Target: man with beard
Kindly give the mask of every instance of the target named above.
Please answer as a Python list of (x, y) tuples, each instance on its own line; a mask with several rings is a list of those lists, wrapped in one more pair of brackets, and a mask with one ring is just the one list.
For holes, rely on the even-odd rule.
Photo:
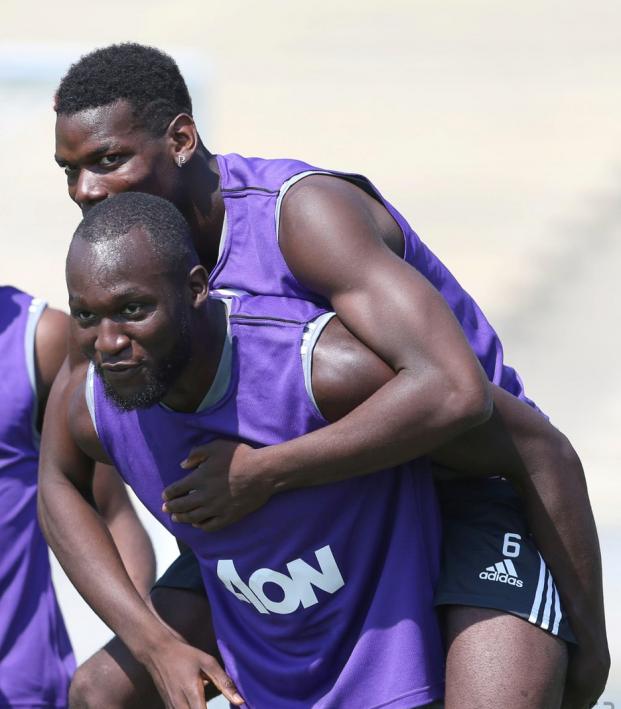
[[(40, 430), (49, 391), (67, 353), (68, 319), (64, 313), (47, 307), (45, 302), (10, 286), (1, 286), (0, 291), (0, 493), (2, 501), (0, 516), (0, 708), (43, 707), (47, 709), (66, 707), (70, 680), (75, 664), (69, 639), (53, 588), (48, 548), (37, 521), (36, 496)], [(106, 466), (98, 466), (93, 498), (119, 549), (133, 582), (142, 594), (146, 594), (153, 580), (155, 568), (153, 551), (148, 537), (140, 524), (122, 483), (115, 471)]]
[[(489, 415), (489, 380), (529, 403), (517, 373), (504, 363), (501, 342), (476, 304), (403, 219), (365, 178), (315, 168), (299, 161), (249, 159), (236, 155), (213, 155), (203, 146), (191, 116), (191, 99), (175, 63), (156, 49), (131, 44), (108, 47), (83, 57), (66, 75), (57, 92), (56, 160), (66, 172), (70, 197), (84, 210), (114, 194), (131, 189), (162, 195), (176, 204), (191, 225), (194, 244), (204, 266), (210, 270), (211, 288), (302, 298), (334, 309), (346, 327), (398, 373), (336, 424), (323, 428), (317, 435), (249, 451), (228, 442), (215, 441), (186, 462), (188, 466), (202, 460), (196, 472), (167, 492), (168, 509), (180, 521), (215, 530), (242, 518), (269, 497), (273, 479), (301, 485), (331, 481), (410, 460)], [(534, 549), (526, 562), (530, 575), (541, 576), (543, 587), (526, 611), (507, 600), (503, 583), (480, 575), (521, 550), (515, 541), (524, 534), (519, 515), (510, 526), (499, 515), (493, 524), (482, 524), (496, 504), (513, 494), (507, 486), (482, 484), (465, 498), (459, 486), (449, 485), (445, 491), (447, 563), (439, 588), (438, 603), (447, 604), (448, 644), (447, 696), (462, 697), (469, 686), (473, 703), (481, 700), (480, 691), (500, 691), (499, 678), (512, 677), (516, 656), (529, 656), (531, 644), (543, 636), (534, 626), (559, 632), (545, 611), (548, 594), (558, 608), (550, 574)], [(561, 561), (549, 559), (566, 595), (572, 588), (581, 598), (566, 601), (580, 645), (572, 655), (571, 695), (594, 698), (602, 688), (608, 665), (601, 597), (601, 574), (595, 553), (583, 556), (580, 567), (564, 568)], [(177, 564), (157, 590), (158, 608), (170, 623), (186, 632), (185, 622), (209, 611), (197, 592), (197, 568), (188, 575)], [(118, 687), (130, 692), (146, 675), (116, 643), (110, 649), (125, 670), (121, 672), (105, 653), (87, 664), (78, 676), (77, 694), (97, 703), (98, 677), (116, 675)], [(480, 647), (494, 645), (494, 656), (484, 683), (474, 686), (469, 668), (480, 661)], [(588, 540), (594, 553), (598, 544), (593, 534)], [(176, 601), (174, 588), (184, 595), (184, 602)], [(109, 702), (109, 683), (102, 686)], [(188, 630), (194, 634), (197, 624), (190, 622)], [(181, 607), (185, 618), (174, 617)]]
[[(250, 707), (408, 707), (425, 705), (442, 695), (442, 650), (433, 609), (433, 590), (439, 555), (438, 520), (427, 459), (381, 471), (293, 490), (280, 480), (262, 507), (231, 526), (212, 533), (172, 521), (161, 505), (161, 491), (180, 477), (179, 461), (190, 448), (215, 438), (240, 438), (235, 454), (282, 443), (304, 434), (313, 439), (332, 421), (340, 420), (395, 375), (384, 363), (354, 338), (330, 312), (305, 300), (265, 296), (234, 296), (229, 304), (208, 297), (208, 277), (193, 248), (187, 226), (169, 202), (150, 196), (130, 193), (107, 200), (91, 210), (74, 235), (67, 262), (67, 280), (76, 341), (92, 364), (75, 369), (68, 384), (52, 393), (60, 416), (46, 421), (40, 490), (42, 511), (50, 542), (82, 594), (148, 669), (167, 707), (203, 706), (201, 677), (209, 677), (235, 703), (242, 702), (212, 658), (189, 646), (160, 622), (131, 586), (96, 513), (86, 504), (93, 460), (111, 460), (154, 515), (196, 553), (212, 607), (216, 637), (228, 671)], [(591, 553), (592, 521), (580, 465), (565, 440), (536, 410), (494, 387), (495, 413), (488, 422), (433, 452), (433, 460), (454, 470), (478, 470), (485, 475), (500, 469), (520, 487), (544, 551), (571, 566), (580, 555)], [(560, 707), (564, 681), (565, 646), (556, 636), (541, 633), (503, 691), (503, 706)]]

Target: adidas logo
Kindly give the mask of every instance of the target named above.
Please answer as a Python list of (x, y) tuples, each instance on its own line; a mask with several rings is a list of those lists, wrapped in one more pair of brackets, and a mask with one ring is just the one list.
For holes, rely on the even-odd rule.
[(509, 558), (504, 560), (486, 568), (485, 570), (479, 573), (479, 578), (483, 580), (494, 581), (507, 584), (519, 588), (523, 588), (523, 582), (519, 578), (513, 563)]

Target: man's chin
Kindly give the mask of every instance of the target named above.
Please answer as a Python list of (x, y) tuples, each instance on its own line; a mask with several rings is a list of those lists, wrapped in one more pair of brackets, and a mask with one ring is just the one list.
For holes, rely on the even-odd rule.
[(114, 384), (107, 378), (106, 373), (99, 370), (98, 373), (103, 384), (104, 392), (107, 399), (117, 408), (121, 411), (126, 412), (138, 409), (147, 409), (152, 407), (160, 402), (166, 394), (167, 387), (158, 381), (152, 380), (145, 383), (138, 387), (120, 387)]
[(115, 407), (124, 412), (140, 409), (148, 409), (159, 403), (162, 399), (165, 393), (160, 391), (159, 388), (155, 390), (150, 386), (135, 392), (121, 392), (108, 385), (104, 381), (104, 392), (106, 397)]

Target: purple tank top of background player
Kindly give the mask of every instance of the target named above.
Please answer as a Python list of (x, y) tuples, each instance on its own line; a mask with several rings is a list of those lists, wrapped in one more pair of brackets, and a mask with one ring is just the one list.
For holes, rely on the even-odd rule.
[(531, 404), (524, 394), (523, 385), (515, 370), (504, 364), (502, 343), (476, 303), (443, 264), (420, 239), (400, 213), (384, 199), (375, 187), (364, 177), (317, 168), (300, 161), (284, 159), (245, 158), (237, 154), (217, 155), (226, 217), (226, 228), (219, 258), (210, 276), (211, 289), (234, 289), (250, 293), (303, 298), (329, 307), (325, 301), (301, 284), (291, 272), (283, 257), (278, 244), (278, 228), (280, 204), (289, 186), (309, 173), (335, 175), (353, 182), (382, 202), (402, 230), (404, 237), (404, 259), (431, 282), (444, 298), (461, 325), (466, 337), (488, 376), (490, 381)]
[(34, 366), (34, 337), (36, 325), (44, 304), (11, 287), (1, 287), (0, 292), (0, 624), (0, 708), (35, 707), (55, 708), (66, 707), (69, 680), (75, 666), (69, 641), (53, 589), (47, 546), (38, 525), (36, 503), (38, 454), (38, 444), (36, 432), (36, 398)]
[(429, 467), (426, 460), (335, 484), (275, 494), (265, 506), (222, 531), (207, 534), (188, 525), (176, 524), (160, 510), (162, 489), (185, 474), (178, 465), (192, 447), (216, 438), (236, 438), (256, 447), (279, 443), (327, 425), (306, 392), (300, 351), (305, 324), (325, 311), (301, 299), (243, 296), (232, 300), (229, 322), (232, 344), (230, 384), (220, 400), (195, 413), (177, 413), (162, 406), (122, 413), (106, 398), (100, 380), (90, 368), (86, 395), (100, 441), (122, 475), (156, 519), (195, 551), (212, 608), (215, 629), (225, 666), (250, 706), (260, 709), (379, 708), (404, 709), (428, 703), (442, 695), (443, 651), (432, 600), (439, 560), (439, 518)]

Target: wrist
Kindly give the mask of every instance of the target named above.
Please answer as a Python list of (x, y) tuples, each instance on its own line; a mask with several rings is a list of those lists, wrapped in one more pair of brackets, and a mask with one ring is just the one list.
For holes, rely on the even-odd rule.
[(282, 444), (277, 444), (272, 446), (265, 446), (262, 448), (256, 448), (253, 464), (254, 474), (255, 480), (260, 481), (261, 487), (264, 494), (270, 497), (276, 493), (286, 489), (285, 484), (286, 480), (281, 470), (277, 467), (278, 461), (278, 456), (274, 454), (274, 449), (279, 449)]
[(173, 640), (176, 640), (175, 636), (169, 631), (167, 627), (154, 616), (146, 623), (141, 623), (139, 632), (129, 632), (130, 638), (122, 638), (131, 652), (140, 663), (148, 667), (153, 664), (155, 659), (166, 645)]
[(608, 655), (608, 647), (606, 630), (604, 625), (598, 623), (578, 622), (575, 618), (570, 618), (570, 622), (580, 650), (588, 652), (599, 657), (603, 657)]

